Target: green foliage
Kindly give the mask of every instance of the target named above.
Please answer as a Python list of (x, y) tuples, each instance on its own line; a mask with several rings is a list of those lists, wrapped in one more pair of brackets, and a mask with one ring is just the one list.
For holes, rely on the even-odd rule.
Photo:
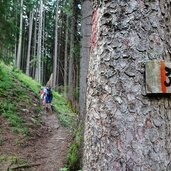
[(14, 105), (15, 104), (13, 104), (10, 102), (4, 102), (4, 101), (0, 103), (0, 111), (3, 117), (7, 118), (7, 119), (9, 122), (13, 132), (20, 133), (24, 135), (28, 135), (28, 128), (24, 127), (23, 125), (23, 121), (20, 116), (17, 115), (15, 111), (16, 111), (16, 109)]
[(17, 115), (18, 106), (18, 102), (23, 101), (27, 97), (26, 95), (25, 88), (18, 82), (13, 78), (15, 77), (13, 74), (10, 67), (6, 66), (5, 64), (1, 62), (0, 65), (0, 95), (1, 99), (0, 104), (0, 113), (3, 117), (7, 119), (11, 127), (12, 131), (20, 134), (27, 135), (28, 135), (29, 132), (27, 127), (24, 126), (24, 122), (22, 118), (18, 113)]
[(70, 128), (72, 131), (76, 126), (76, 124), (77, 114), (72, 111), (69, 105), (62, 95), (60, 95), (56, 92), (53, 92), (53, 100), (52, 102), (54, 106), (58, 113), (58, 117), (61, 124), (66, 127)]
[(76, 129), (75, 136), (74, 140), (70, 147), (68, 155), (68, 167), (69, 171), (74, 171), (79, 169), (79, 152), (81, 144), (83, 140), (83, 138), (81, 134), (81, 129), (78, 129), (77, 131)]
[(9, 0), (5, 1), (1, 1), (0, 4), (0, 41), (1, 39), (0, 46), (2, 42), (3, 44), (3, 45), (7, 46), (12, 45), (15, 41), (14, 35), (17, 31), (16, 20), (15, 15), (17, 12), (15, 6), (16, 8), (17, 2), (15, 1), (12, 2)]
[[(8, 164), (10, 166), (15, 165), (19, 165), (17, 166), (22, 165), (27, 165), (28, 164), (27, 161), (24, 160), (18, 157), (14, 156), (9, 156), (5, 155), (1, 156), (0, 154), (0, 165), (7, 165)], [(8, 169), (9, 171), (12, 169)]]
[(24, 74), (19, 70), (14, 67), (13, 66), (12, 70), (15, 75), (26, 87), (31, 89), (38, 98), (39, 98), (39, 93), (41, 85), (36, 81), (32, 79), (33, 78), (27, 76)]
[(62, 168), (58, 170), (60, 171), (69, 171), (68, 168), (64, 167), (66, 168)]
[(74, 88), (73, 95), (77, 102), (79, 99), (79, 87), (75, 87), (77, 88)]
[(8, 76), (8, 72), (5, 70), (7, 70), (5, 65), (2, 63), (1, 62), (0, 69), (0, 96), (2, 92), (2, 90), (6, 90), (12, 88), (13, 85), (12, 82)]

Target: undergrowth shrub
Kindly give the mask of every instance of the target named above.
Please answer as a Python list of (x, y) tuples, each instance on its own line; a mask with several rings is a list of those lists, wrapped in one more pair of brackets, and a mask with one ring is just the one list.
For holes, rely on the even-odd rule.
[(81, 129), (77, 129), (75, 133), (74, 141), (72, 143), (69, 149), (68, 158), (68, 170), (71, 171), (75, 171), (80, 169), (79, 166), (80, 168), (79, 158), (80, 160), (79, 152), (83, 138), (81, 134)]

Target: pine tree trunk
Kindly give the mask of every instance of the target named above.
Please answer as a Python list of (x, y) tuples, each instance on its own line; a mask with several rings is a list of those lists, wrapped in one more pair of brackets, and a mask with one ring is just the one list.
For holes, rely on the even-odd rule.
[(20, 69), (21, 63), (21, 52), (22, 40), (22, 36), (23, 22), (23, 0), (21, 0), (20, 5), (20, 11), (21, 9), (20, 16), (20, 23), (19, 38), (18, 44), (17, 55), (17, 61), (16, 66), (19, 70)]
[(86, 112), (86, 98), (87, 82), (87, 78), (88, 64), (90, 52), (90, 46), (91, 46), (90, 41), (92, 22), (91, 18), (92, 16), (92, 4), (90, 0), (84, 0), (82, 4), (82, 10), (81, 33), (82, 37), (81, 42), (81, 51), (80, 68), (80, 90), (79, 94), (80, 94), (79, 98), (80, 114), (80, 118), (81, 124), (84, 120)]
[(70, 41), (70, 50), (69, 63), (69, 67), (68, 82), (68, 98), (71, 103), (73, 103), (74, 99), (73, 95), (74, 85), (73, 79), (74, 63), (74, 50), (75, 36), (74, 38), (75, 32), (75, 26), (76, 22), (75, 17), (75, 4), (76, 4), (75, 0), (73, 0), (72, 5), (72, 11), (71, 26)]
[(57, 0), (56, 3), (56, 11), (55, 26), (55, 47), (54, 51), (53, 66), (53, 87), (56, 88), (58, 87), (56, 87), (58, 83), (57, 82), (57, 69), (58, 55), (58, 9), (59, 1)]
[(68, 69), (68, 42), (69, 28), (68, 29), (69, 25), (69, 18), (67, 14), (66, 18), (66, 22), (65, 33), (65, 47), (64, 62), (64, 95), (66, 96), (67, 92), (68, 78), (67, 80), (68, 76), (68, 71), (67, 73)]
[(38, 37), (38, 41), (37, 54), (37, 58), (38, 60), (36, 68), (36, 80), (39, 82), (41, 82), (41, 58), (42, 42), (42, 24), (43, 16), (42, 18), (43, 8), (43, 0), (40, 0), (40, 4), (39, 15), (39, 22)]
[[(34, 36), (33, 51), (33, 59), (35, 62), (36, 57), (37, 47), (37, 23), (38, 13), (38, 9), (36, 9), (35, 19), (34, 30)], [(36, 68), (37, 68), (35, 63), (34, 61), (32, 72), (32, 77), (36, 79)]]
[(45, 59), (44, 61), (45, 57), (45, 10), (43, 13), (43, 21), (42, 26), (43, 24), (42, 29), (42, 59), (41, 64), (42, 62), (41, 67), (41, 81), (43, 84), (44, 80), (44, 63)]
[[(62, 41), (61, 43), (62, 39), (61, 41), (62, 33), (61, 34), (62, 30), (62, 27), (60, 26), (58, 30), (58, 36), (59, 34), (58, 39), (57, 50), (58, 48), (57, 57), (58, 55), (57, 60), (57, 68), (56, 73), (57, 71), (56, 76), (56, 90), (59, 91), (59, 86), (60, 74), (62, 66), (61, 62), (61, 58), (62, 54), (61, 51), (61, 47)], [(60, 17), (62, 18), (62, 14)]]
[(119, 0), (117, 1), (106, 1), (94, 8), (93, 16), (92, 37), (92, 41), (88, 73), (87, 98), (85, 133), (84, 138), (85, 142), (84, 155), (84, 164), (83, 171), (145, 171), (149, 170), (154, 171), (171, 171), (171, 98), (165, 94), (161, 96), (159, 94), (148, 96), (145, 91), (145, 63), (153, 59), (170, 61), (171, 53), (171, 37), (170, 33), (171, 29), (171, 10), (170, 1), (165, 0), (161, 1), (138, 1), (134, 0), (128, 1)]
[(32, 32), (33, 22), (33, 18), (34, 14), (32, 10), (30, 13), (29, 31), (29, 37), (28, 44), (27, 59), (26, 69), (26, 73), (29, 77), (30, 73), (29, 75), (30, 71), (30, 58), (31, 46)]

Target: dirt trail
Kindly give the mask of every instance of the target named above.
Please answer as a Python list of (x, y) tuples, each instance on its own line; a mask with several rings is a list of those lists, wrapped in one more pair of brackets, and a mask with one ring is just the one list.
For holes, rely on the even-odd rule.
[[(72, 138), (71, 134), (68, 129), (65, 128), (59, 124), (56, 113), (51, 114), (43, 113), (41, 116), (43, 123), (41, 127), (36, 129), (32, 128), (31, 136), (25, 139), (19, 137), (11, 131), (9, 126), (7, 122), (1, 117), (0, 118), (1, 132), (4, 137), (5, 141), (4, 140), (3, 146), (1, 143), (0, 150), (0, 155), (16, 156), (24, 160), (28, 161), (29, 167), (21, 167), (17, 165), (9, 165), (8, 161), (5, 165), (0, 165), (0, 171), (5, 171), (9, 169), (16, 168), (15, 170), (19, 171), (23, 170), (28, 171), (60, 171), (58, 170), (66, 165), (67, 159), (68, 148), (70, 144)], [(16, 145), (16, 139), (18, 143)]]
[(67, 160), (66, 160), (69, 144), (71, 140), (71, 135), (67, 129), (61, 126), (60, 125), (58, 120), (55, 114), (44, 114), (43, 116), (42, 114), (42, 119), (45, 125), (44, 126), (46, 129), (50, 134), (51, 135), (48, 135), (47, 139), (43, 139), (40, 143), (40, 141), (37, 142), (36, 147), (40, 150), (36, 150), (35, 157), (36, 163), (38, 163), (41, 165), (39, 166), (34, 168), (34, 171), (57, 171), (66, 164)]

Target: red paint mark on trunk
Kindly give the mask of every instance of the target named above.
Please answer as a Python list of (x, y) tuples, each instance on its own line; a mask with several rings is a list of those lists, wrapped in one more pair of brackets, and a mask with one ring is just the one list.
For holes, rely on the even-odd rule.
[(165, 65), (164, 61), (161, 61), (160, 64), (160, 71), (161, 79), (161, 83), (162, 93), (166, 93), (166, 87), (164, 83), (166, 80), (166, 74), (165, 69)]
[(97, 38), (96, 39), (97, 26), (98, 14), (97, 16), (98, 12), (97, 14), (98, 9), (95, 9), (93, 13), (92, 20), (92, 31), (91, 40), (92, 48), (94, 48), (96, 46)]

